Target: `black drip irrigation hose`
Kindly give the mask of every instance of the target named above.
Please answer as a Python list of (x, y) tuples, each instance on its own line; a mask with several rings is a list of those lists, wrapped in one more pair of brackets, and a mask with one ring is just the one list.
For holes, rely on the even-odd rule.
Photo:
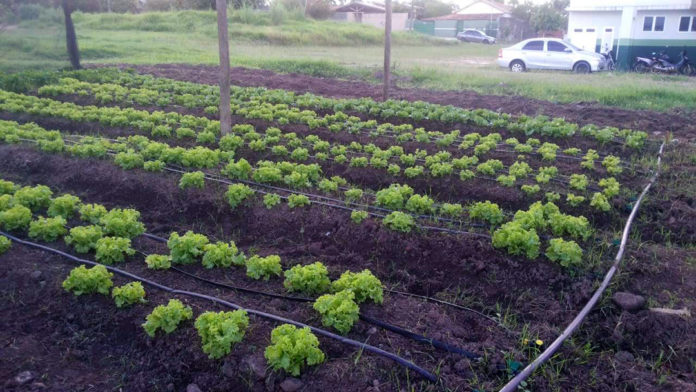
[(276, 315), (253, 309), (245, 308), (236, 304), (219, 298), (185, 290), (180, 290), (169, 287), (117, 268), (100, 264), (89, 260), (79, 258), (56, 249), (36, 243), (20, 239), (0, 230), (0, 235), (5, 236), (13, 241), (26, 246), (32, 247), (63, 256), (73, 261), (83, 264), (94, 266), (101, 265), (111, 272), (140, 282), (172, 294), (176, 294), (210, 301), (217, 304), (236, 310), (243, 310), (250, 314), (275, 321), (294, 325), (301, 328), (307, 327), (315, 333), (338, 341), (347, 345), (353, 346), (376, 354), (392, 360), (398, 364), (414, 371), (429, 381), (434, 383), (439, 381), (437, 376), (420, 367), (408, 360), (397, 355), (374, 346), (347, 338), (333, 333), (329, 331), (318, 328)]
[[(449, 352), (459, 354), (471, 359), (477, 360), (481, 356), (440, 341), (436, 339), (427, 337), (407, 330), (403, 328), (372, 318), (361, 313), (360, 318), (364, 321), (421, 343), (429, 344), (436, 348)], [(177, 272), (194, 279), (210, 285), (230, 290), (259, 295), (291, 301), (302, 302), (314, 302), (315, 299), (304, 297), (289, 296), (261, 291), (246, 288), (209, 280), (175, 267), (170, 267), (170, 269)], [(156, 241), (163, 242), (167, 242), (164, 238), (149, 234), (142, 234), (145, 236)]]
[(613, 277), (616, 273), (622, 260), (625, 250), (633, 221), (638, 211), (642, 201), (658, 177), (660, 172), (662, 156), (666, 141), (661, 144), (659, 149), (656, 169), (653, 175), (650, 179), (635, 203), (624, 227), (621, 240), (618, 251), (610, 268), (605, 275), (601, 283), (592, 296), (581, 310), (558, 337), (541, 353), (529, 364), (503, 387), (499, 392), (513, 392), (517, 391), (519, 385), (539, 367), (552, 357), (557, 350), (562, 346), (566, 339), (572, 335), (580, 326), (600, 299), (602, 295), (609, 285)]

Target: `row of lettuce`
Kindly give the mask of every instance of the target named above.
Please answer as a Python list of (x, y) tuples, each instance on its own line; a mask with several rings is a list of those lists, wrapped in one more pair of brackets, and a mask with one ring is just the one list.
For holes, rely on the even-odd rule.
[[(173, 265), (186, 265), (200, 262), (204, 268), (245, 267), (247, 276), (253, 279), (268, 279), (284, 276), (283, 286), (290, 292), (318, 296), (312, 306), (321, 316), (323, 325), (334, 329), (342, 334), (347, 334), (358, 319), (360, 304), (368, 300), (381, 305), (383, 301), (382, 283), (368, 269), (357, 273), (344, 271), (337, 280), (331, 281), (328, 269), (320, 262), (304, 265), (295, 265), (283, 272), (280, 255), (247, 256), (239, 250), (234, 242), (212, 241), (205, 235), (189, 231), (184, 234), (171, 233), (167, 245), (170, 251), (169, 255), (149, 254), (144, 260), (148, 268), (158, 270), (169, 269)], [(54, 198), (51, 189), (43, 185), (19, 187), (10, 181), (0, 180), (0, 192), (5, 206), (0, 213), (0, 224), (4, 230), (15, 232), (27, 231), (29, 238), (45, 242), (54, 242), (61, 238), (77, 253), (94, 252), (95, 261), (109, 265), (125, 262), (136, 253), (130, 241), (146, 231), (138, 210), (117, 208), (108, 210), (101, 204), (85, 204), (75, 195), (65, 194)], [(318, 341), (308, 328), (298, 329), (287, 324), (274, 329), (271, 335), (271, 345), (264, 352), (270, 366), (298, 375), (304, 365), (311, 365), (323, 362), (324, 356), (318, 348)], [(196, 319), (195, 326), (201, 338), (202, 350), (212, 358), (218, 359), (230, 353), (232, 344), (242, 341), (250, 320), (244, 310), (232, 312), (204, 312)], [(63, 283), (64, 288), (78, 296), (85, 294), (111, 294), (118, 308), (146, 303), (144, 287), (137, 281), (114, 288), (111, 273), (102, 264), (89, 269), (83, 266), (75, 268)], [(155, 307), (142, 325), (147, 334), (153, 338), (160, 329), (167, 334), (174, 331), (182, 321), (193, 318), (191, 308), (174, 299), (167, 304)], [(7, 251), (12, 243), (7, 237), (0, 236), (0, 253)], [(86, 224), (67, 227), (68, 221)], [(298, 347), (311, 342), (309, 350)], [(49, 217), (38, 216), (34, 219), (34, 215), (44, 213)], [(293, 357), (290, 363), (283, 357)]]
[[(582, 170), (586, 170), (588, 174), (574, 174), (569, 177), (561, 175), (556, 166), (538, 166), (536, 176), (529, 178), (534, 171), (533, 167), (525, 161), (527, 153), (536, 152), (545, 161), (554, 161), (559, 147), (552, 143), (541, 143), (536, 139), (531, 138), (525, 143), (520, 143), (516, 140), (506, 140), (505, 144), (512, 145), (519, 154), (515, 162), (508, 166), (498, 159), (479, 160), (479, 155), (453, 157), (450, 152), (442, 151), (429, 155), (423, 149), (407, 154), (400, 145), (382, 149), (373, 144), (363, 145), (353, 141), (350, 145), (331, 144), (315, 135), (309, 135), (303, 139), (292, 133), (284, 133), (277, 128), (271, 127), (262, 135), (250, 125), (235, 125), (233, 134), (218, 138), (219, 123), (206, 118), (170, 113), (139, 111), (131, 109), (84, 107), (72, 104), (0, 92), (0, 109), (12, 112), (62, 117), (78, 121), (93, 121), (137, 128), (143, 123), (176, 123), (182, 125), (177, 131), (186, 130), (184, 134), (194, 136), (196, 132), (184, 125), (205, 129), (198, 134), (197, 142), (208, 145), (218, 143), (218, 160), (232, 158), (237, 150), (244, 146), (255, 152), (269, 151), (273, 159), (290, 159), (297, 162), (305, 162), (311, 158), (316, 162), (330, 161), (335, 164), (347, 164), (358, 168), (371, 167), (381, 170), (397, 179), (410, 179), (422, 176), (434, 178), (457, 175), (463, 181), (482, 178), (495, 181), (507, 187), (519, 185), (520, 189), (531, 197), (541, 194), (542, 187), (567, 184), (576, 191), (584, 191), (590, 175), (618, 176), (624, 171), (621, 159), (615, 156), (605, 156), (601, 163), (601, 170), (597, 170), (596, 162), (600, 155), (595, 150), (588, 150), (580, 164)], [(486, 146), (486, 152), (494, 148), (501, 139), (500, 134), (494, 133), (486, 136), (471, 134), (466, 136), (468, 140), (481, 142), (476, 147)], [(568, 202), (576, 206), (589, 199), (588, 195), (577, 195), (572, 192), (564, 193), (564, 186), (550, 191), (565, 195)], [(171, 129), (166, 125), (155, 125), (152, 131), (159, 137), (171, 137)], [(183, 148), (170, 150), (180, 154)], [(165, 131), (154, 131), (161, 127), (167, 127)], [(207, 153), (209, 157), (215, 158), (215, 153)], [(598, 179), (612, 182), (608, 177)], [(160, 148), (168, 147), (160, 142)]]
[[(494, 130), (504, 129), (514, 133), (561, 138), (573, 136), (579, 131), (582, 135), (594, 138), (603, 144), (614, 140), (635, 149), (641, 148), (647, 139), (646, 132), (610, 127), (599, 127), (591, 125), (582, 128), (561, 118), (519, 116), (482, 109), (469, 110), (449, 105), (447, 106), (420, 101), (390, 100), (381, 103), (370, 98), (348, 99), (334, 99), (308, 93), (299, 95), (287, 90), (232, 86), (231, 105), (233, 113), (242, 116), (286, 123), (299, 123), (308, 125), (312, 128), (325, 127), (335, 131), (344, 130), (352, 132), (373, 131), (380, 133), (393, 132), (397, 134), (412, 132), (408, 122), (427, 120), (453, 124), (467, 124)], [(38, 90), (40, 94), (52, 95), (65, 94), (93, 95), (99, 102), (106, 103), (118, 102), (145, 105), (168, 106), (174, 104), (190, 108), (204, 108), (210, 114), (218, 113), (219, 93), (215, 86), (157, 78), (147, 75), (105, 69), (73, 73), (71, 78), (62, 78), (56, 83), (43, 86)], [(374, 118), (397, 120), (406, 124), (377, 123)], [(352, 113), (374, 119), (363, 122), (358, 116), (346, 114)], [(322, 116), (314, 111), (327, 111), (332, 113)], [(446, 138), (446, 134), (433, 135), (437, 139)]]

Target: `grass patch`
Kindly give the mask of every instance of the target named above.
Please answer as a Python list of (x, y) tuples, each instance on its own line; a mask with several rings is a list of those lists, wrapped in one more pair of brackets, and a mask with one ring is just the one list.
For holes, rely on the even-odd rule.
[[(624, 108), (664, 111), (676, 109), (693, 110), (696, 106), (696, 78), (658, 75), (641, 75), (621, 73), (596, 73), (589, 75), (577, 75), (565, 72), (532, 72), (514, 74), (493, 64), (500, 46), (456, 43), (431, 44), (444, 41), (409, 33), (397, 34), (392, 50), (393, 65), (401, 86), (436, 89), (473, 90), (484, 94), (517, 95), (563, 103), (586, 101)], [(337, 78), (357, 78), (378, 83), (373, 74), (381, 69), (383, 60), (382, 31), (372, 27), (355, 24), (308, 20), (289, 14), (274, 19), (272, 13), (263, 13), (247, 9), (230, 13), (230, 52), (232, 65)], [(218, 60), (215, 14), (211, 11), (181, 11), (139, 14), (75, 14), (76, 27), (83, 63), (122, 63), (145, 64), (170, 63), (216, 64)], [(62, 17), (55, 9), (41, 13), (37, 19), (26, 21), (0, 34), (0, 72), (58, 69), (68, 66)]]

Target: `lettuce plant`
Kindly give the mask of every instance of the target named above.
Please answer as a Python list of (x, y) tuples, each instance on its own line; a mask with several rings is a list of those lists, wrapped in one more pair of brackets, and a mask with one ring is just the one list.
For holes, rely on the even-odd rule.
[(489, 201), (482, 202), (477, 202), (471, 205), (469, 209), (469, 215), (471, 219), (476, 220), (481, 220), (486, 222), (493, 226), (499, 225), (503, 220), (504, 217), (503, 212), (497, 204)]
[(355, 293), (355, 300), (357, 303), (361, 303), (369, 299), (378, 304), (383, 303), (383, 289), (381, 281), (372, 274), (372, 271), (366, 269), (358, 273), (347, 271), (342, 274), (339, 279), (333, 282), (331, 286), (331, 289), (334, 293), (345, 290), (349, 290)]
[(160, 329), (168, 334), (174, 331), (182, 321), (189, 320), (194, 316), (190, 306), (186, 306), (180, 301), (176, 299), (170, 299), (167, 305), (158, 305), (146, 318), (146, 322), (142, 325), (147, 334), (151, 337), (155, 336), (156, 332)]
[(25, 186), (15, 192), (13, 199), (13, 203), (16, 205), (21, 205), (26, 207), (35, 212), (45, 208), (49, 207), (53, 193), (47, 186), (42, 185), (38, 185), (34, 187)]
[(48, 218), (40, 217), (30, 223), (29, 230), (29, 238), (37, 239), (41, 241), (50, 242), (56, 241), (59, 237), (63, 236), (67, 231), (65, 227), (67, 223), (63, 217), (59, 216), (54, 218)]
[(328, 270), (320, 261), (304, 266), (300, 265), (296, 265), (284, 272), (285, 279), (284, 286), (289, 292), (300, 292), (311, 295), (325, 292), (329, 289), (330, 283), (328, 276)]
[(6, 251), (10, 249), (12, 243), (11, 240), (4, 236), (0, 236), (0, 255), (4, 254)]
[(367, 211), (357, 210), (353, 210), (351, 213), (351, 219), (354, 223), (359, 224), (369, 216), (367, 215), (369, 215)]
[(146, 303), (145, 296), (145, 291), (141, 283), (142, 282), (134, 281), (136, 282), (131, 282), (119, 287), (114, 287), (112, 291), (112, 298), (114, 299), (115, 303), (118, 308), (128, 307), (140, 303)]
[(564, 267), (578, 266), (582, 264), (582, 250), (578, 244), (573, 241), (566, 241), (560, 238), (554, 238), (549, 241), (549, 246), (546, 251), (546, 256), (552, 261), (557, 262)]
[(328, 294), (320, 296), (314, 303), (313, 308), (322, 315), (322, 324), (328, 327), (332, 327), (344, 335), (349, 332), (353, 325), (359, 318), (359, 305), (354, 301), (355, 295), (352, 290), (344, 290), (333, 294)]
[(94, 224), (99, 224), (102, 217), (107, 214), (107, 209), (103, 205), (97, 204), (83, 204), (79, 210), (80, 219), (87, 222)]
[(540, 241), (535, 229), (525, 229), (519, 222), (513, 221), (503, 225), (493, 233), (492, 243), (495, 248), (505, 248), (510, 254), (517, 255), (524, 255), (530, 259), (535, 259), (539, 254)]
[(82, 265), (72, 270), (67, 278), (63, 281), (62, 286), (66, 291), (73, 292), (74, 295), (79, 296), (83, 294), (91, 294), (96, 293), (108, 295), (113, 284), (111, 278), (113, 274), (107, 270), (103, 265), (97, 265), (89, 269)]
[(243, 202), (246, 199), (255, 193), (251, 188), (246, 185), (242, 184), (233, 184), (228, 187), (228, 191), (225, 193), (228, 203), (233, 210)]
[(183, 189), (192, 188), (196, 188), (203, 189), (205, 185), (205, 176), (203, 172), (199, 171), (184, 173), (181, 178), (179, 184), (179, 188)]
[(149, 269), (156, 269), (154, 270), (163, 269), (169, 269), (171, 266), (171, 258), (169, 255), (151, 254), (146, 257), (145, 261)]
[(167, 245), (170, 250), (171, 260), (173, 264), (190, 264), (196, 262), (196, 260), (204, 254), (206, 245), (209, 244), (209, 240), (205, 235), (195, 233), (191, 231), (187, 231), (184, 235), (180, 236), (177, 232), (172, 232), (167, 242)]
[(145, 232), (145, 226), (139, 221), (140, 217), (140, 212), (133, 209), (120, 209), (116, 208), (109, 211), (100, 218), (99, 223), (103, 228), (106, 235), (129, 238), (130, 239), (142, 234)]
[(51, 202), (48, 209), (47, 214), (51, 217), (61, 216), (66, 219), (69, 219), (73, 217), (78, 209), (81, 202), (79, 198), (72, 195), (67, 194), (54, 198)]
[(407, 233), (411, 231), (415, 225), (415, 221), (411, 215), (398, 211), (394, 211), (388, 215), (383, 218), (383, 224), (390, 229), (402, 232)]
[(112, 264), (125, 261), (126, 256), (131, 256), (135, 254), (135, 250), (131, 248), (131, 241), (129, 238), (117, 237), (104, 237), (97, 240), (95, 248), (96, 251), (95, 256), (95, 260), (101, 263), (108, 264)]
[(234, 242), (230, 241), (229, 243), (221, 242), (217, 242), (214, 244), (208, 244), (204, 246), (205, 255), (203, 255), (202, 264), (204, 267), (209, 269), (215, 267), (229, 267), (232, 265), (241, 266), (245, 264), (245, 258), (244, 254), (239, 252)]
[(232, 344), (241, 342), (249, 325), (249, 319), (246, 311), (242, 309), (230, 312), (213, 312), (209, 311), (201, 314), (196, 320), (194, 325), (202, 341), (202, 351), (208, 355), (210, 359), (218, 359), (230, 353)]
[(275, 370), (283, 370), (294, 376), (299, 376), (305, 366), (311, 366), (319, 364), (323, 362), (325, 358), (324, 354), (319, 348), (319, 342), (315, 335), (311, 332), (310, 328), (306, 327), (299, 329), (293, 325), (289, 324), (282, 324), (271, 331), (271, 344), (265, 350), (264, 355), (270, 366)]
[(280, 256), (272, 255), (266, 257), (262, 257), (255, 255), (247, 259), (246, 263), (247, 271), (247, 276), (257, 280), (262, 278), (267, 281), (273, 275), (280, 276), (282, 271)]
[(22, 205), (17, 205), (4, 211), (0, 212), (0, 224), (5, 230), (12, 231), (26, 229), (30, 224), (32, 217), (32, 213), (30, 209)]

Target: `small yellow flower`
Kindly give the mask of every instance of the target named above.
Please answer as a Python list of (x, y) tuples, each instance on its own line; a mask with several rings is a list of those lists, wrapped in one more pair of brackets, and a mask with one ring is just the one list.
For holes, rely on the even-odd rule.
[(543, 341), (539, 339), (538, 339), (535, 341), (536, 345), (541, 346), (543, 345)]
[(522, 343), (524, 344), (522, 345), (528, 345), (529, 341), (529, 339), (525, 339), (527, 338), (523, 339)]

